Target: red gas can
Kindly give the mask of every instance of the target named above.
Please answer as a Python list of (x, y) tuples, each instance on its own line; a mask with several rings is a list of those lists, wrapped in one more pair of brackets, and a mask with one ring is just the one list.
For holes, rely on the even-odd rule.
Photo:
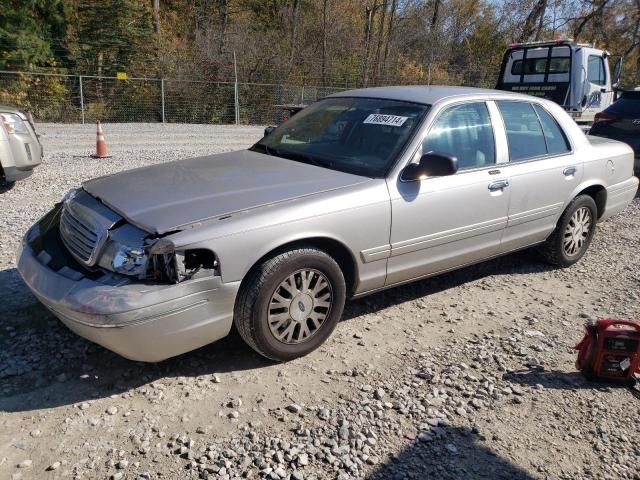
[(587, 378), (616, 382), (621, 382), (633, 384), (635, 380), (635, 374), (640, 372), (640, 322), (627, 320), (604, 319), (585, 324), (585, 336), (574, 348), (579, 351), (576, 366)]

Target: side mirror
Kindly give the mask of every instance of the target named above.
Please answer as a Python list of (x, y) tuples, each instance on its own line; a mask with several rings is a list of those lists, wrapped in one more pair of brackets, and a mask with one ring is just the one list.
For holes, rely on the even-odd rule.
[(458, 170), (458, 162), (457, 157), (446, 154), (434, 152), (430, 152), (423, 155), (418, 163), (409, 164), (403, 171), (401, 176), (402, 180), (409, 181), (416, 181), (428, 177), (446, 176), (455, 174)]
[(274, 126), (267, 126), (264, 131), (264, 135), (265, 137), (275, 130), (277, 128)]
[(620, 84), (620, 80), (622, 72), (623, 61), (623, 57), (619, 57), (615, 64), (613, 71), (612, 82), (612, 89), (614, 90), (618, 88)]

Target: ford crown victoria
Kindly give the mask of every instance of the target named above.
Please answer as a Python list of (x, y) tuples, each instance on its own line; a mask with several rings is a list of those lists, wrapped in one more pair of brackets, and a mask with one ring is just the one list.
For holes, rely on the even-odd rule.
[(71, 192), (25, 234), (18, 257), (18, 269), (29, 288), (69, 329), (128, 358), (143, 361), (160, 361), (226, 337), (233, 325), (248, 344), (264, 356), (282, 361), (308, 354), (328, 338), (342, 315), (344, 301), (535, 245), (548, 261), (562, 268), (577, 262), (589, 247), (598, 223), (623, 210), (635, 196), (639, 180), (632, 176), (634, 156), (630, 147), (617, 141), (586, 136), (559, 105), (546, 100), (513, 93), (468, 88), (407, 86), (364, 89), (339, 93), (310, 105), (249, 149), (145, 167), (91, 180)]

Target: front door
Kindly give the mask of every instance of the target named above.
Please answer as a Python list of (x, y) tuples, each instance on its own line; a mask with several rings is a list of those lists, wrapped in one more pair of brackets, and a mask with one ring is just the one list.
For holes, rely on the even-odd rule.
[(593, 50), (587, 53), (587, 61), (586, 76), (583, 86), (583, 111), (579, 121), (593, 121), (595, 114), (601, 111), (610, 105), (613, 101), (613, 92), (611, 88), (611, 76), (609, 71), (608, 64), (602, 52), (597, 50)]
[(386, 285), (390, 285), (454, 268), (490, 257), (496, 253), (507, 221), (509, 183), (496, 163), (496, 147), (491, 118), (485, 101), (451, 105), (440, 111), (422, 143), (421, 155), (430, 151), (457, 156), (460, 171), (453, 175), (426, 178), (420, 181), (404, 182), (399, 178), (389, 182), (392, 204), (391, 247)]

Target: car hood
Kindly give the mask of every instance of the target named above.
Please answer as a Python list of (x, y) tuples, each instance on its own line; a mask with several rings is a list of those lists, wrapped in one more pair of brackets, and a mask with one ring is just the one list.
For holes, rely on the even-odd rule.
[(185, 228), (197, 223), (236, 212), (273, 204), (365, 182), (368, 178), (245, 150), (165, 163), (122, 172), (88, 181), (82, 185), (85, 190), (137, 226), (147, 231), (160, 234)]

